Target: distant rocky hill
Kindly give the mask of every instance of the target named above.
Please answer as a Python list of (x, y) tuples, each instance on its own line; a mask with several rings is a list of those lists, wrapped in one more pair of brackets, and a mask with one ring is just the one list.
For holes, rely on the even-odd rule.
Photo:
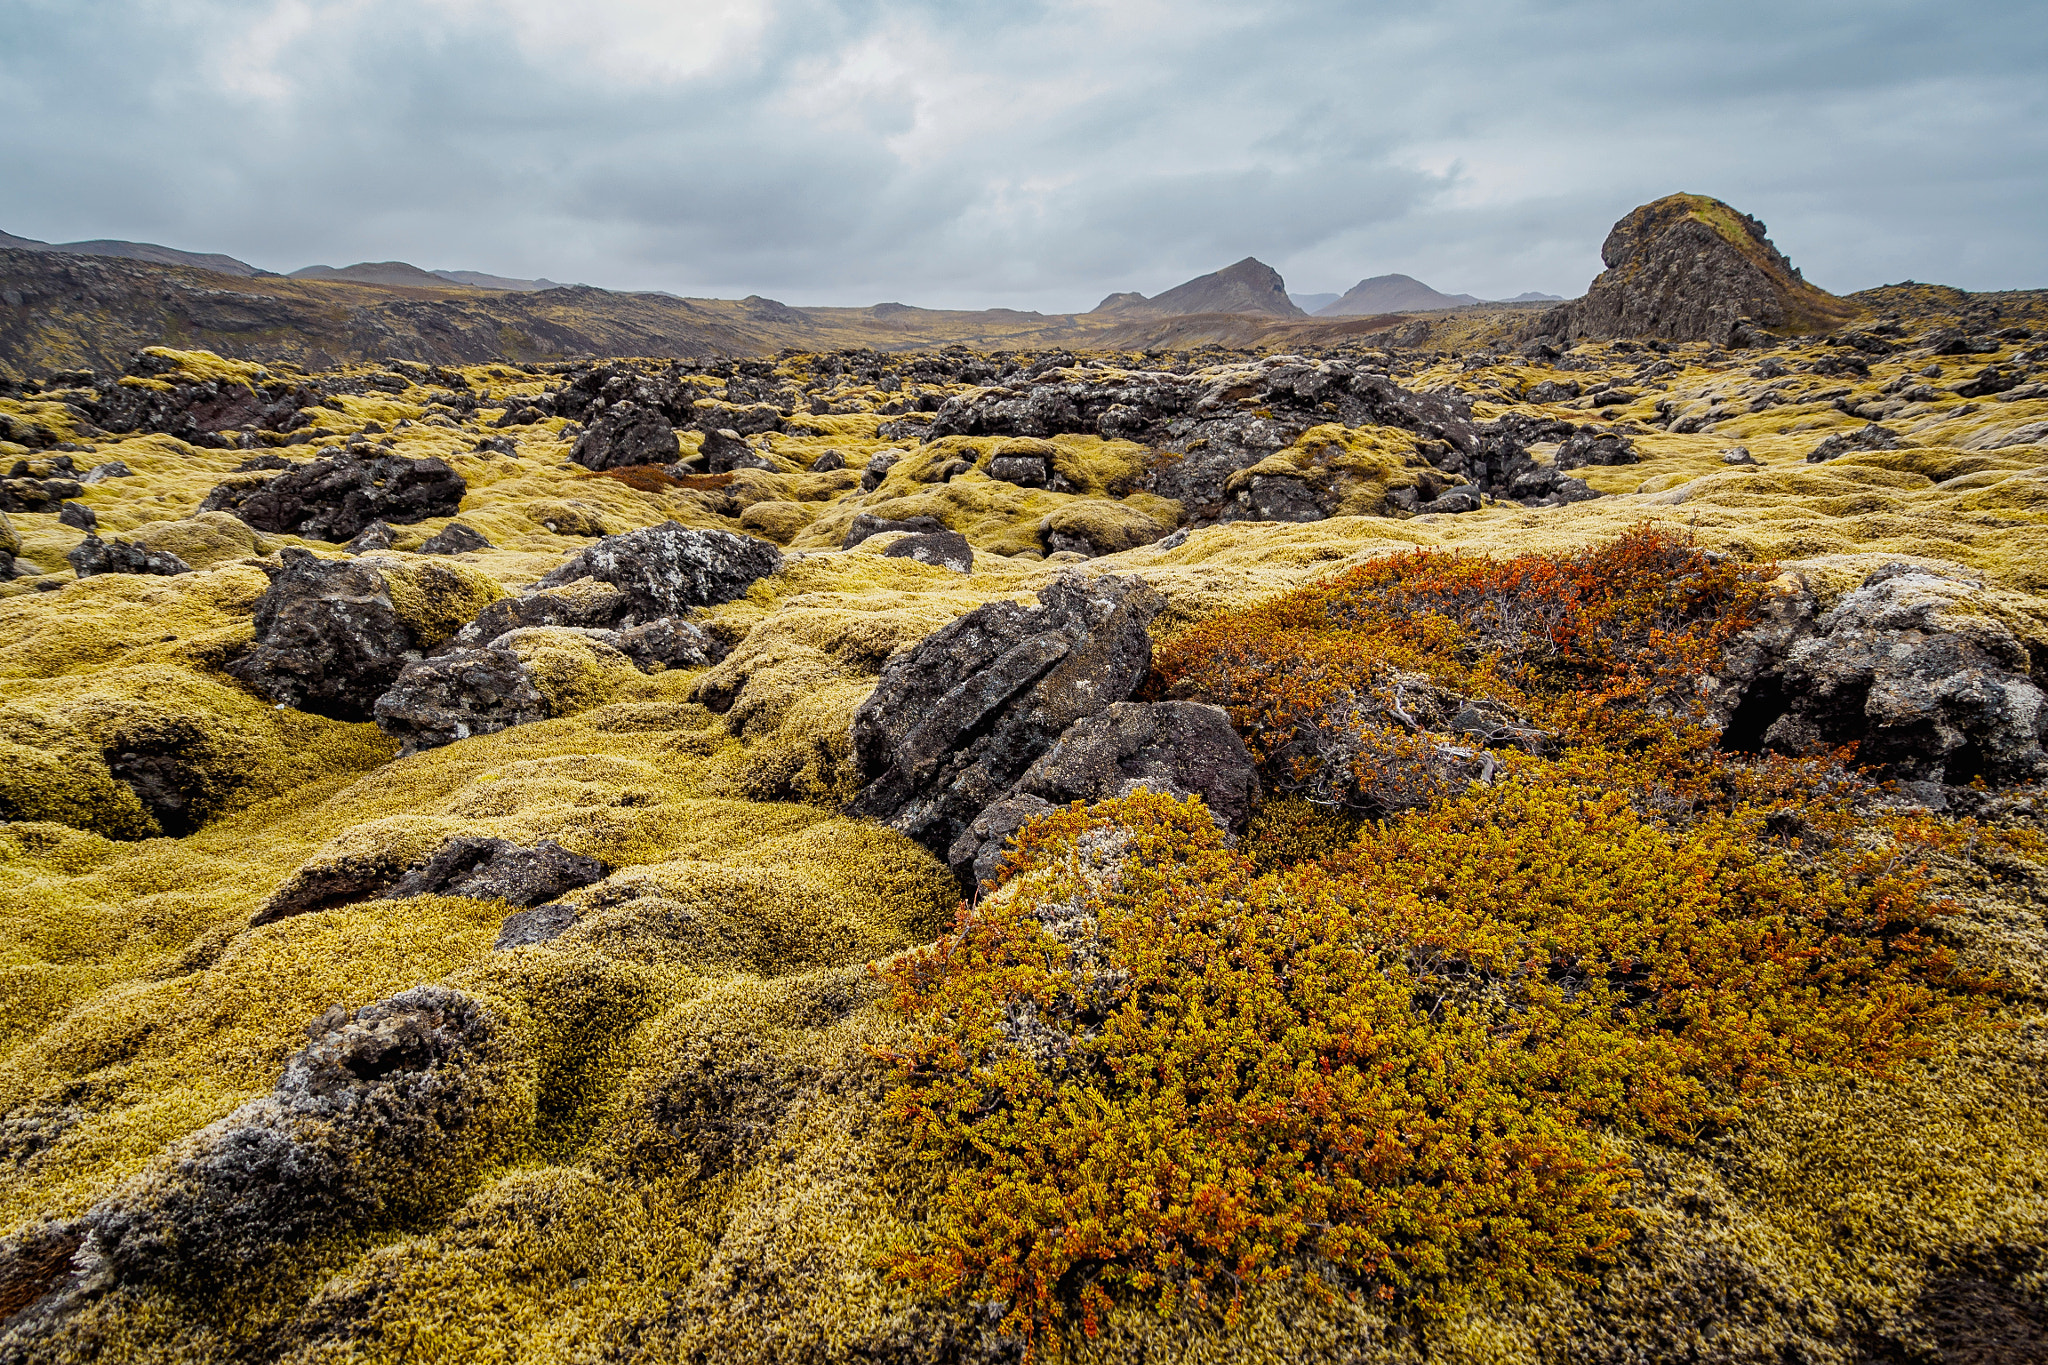
[(1702, 195), (1674, 194), (1635, 209), (1615, 225), (1601, 249), (1606, 270), (1595, 279), (1584, 298), (1548, 312), (1529, 335), (1561, 341), (1637, 337), (1727, 344), (1751, 333), (1823, 333), (1860, 315), (1859, 306), (1811, 285), (1766, 236), (1766, 225), (1718, 200)]
[(1107, 296), (1094, 312), (1135, 317), (1166, 317), (1218, 313), (1240, 313), (1299, 319), (1308, 315), (1288, 297), (1282, 277), (1269, 266), (1250, 256), (1224, 269), (1193, 279), (1150, 299), (1135, 291)]
[(1290, 292), (1288, 296), (1291, 301), (1305, 312), (1313, 315), (1321, 309), (1337, 301), (1342, 295), (1327, 292), (1307, 294)]
[(1329, 317), (1454, 308), (1482, 302), (1470, 294), (1447, 295), (1409, 276), (1402, 274), (1389, 274), (1362, 280), (1334, 302), (1317, 311), (1317, 316)]
[(107, 239), (54, 244), (0, 232), (0, 248), (92, 256), (115, 257), (166, 265), (187, 265), (234, 277), (249, 278), (268, 276), (273, 274), (233, 257), (216, 253), (193, 253), (153, 244)]
[(417, 287), (441, 287), (452, 281), (405, 262), (387, 261), (383, 262), (366, 262), (339, 269), (324, 265), (313, 265), (289, 272), (288, 278)]

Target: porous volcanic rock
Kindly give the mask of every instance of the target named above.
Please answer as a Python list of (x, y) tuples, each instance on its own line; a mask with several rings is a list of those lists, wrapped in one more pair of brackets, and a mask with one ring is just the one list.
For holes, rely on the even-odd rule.
[(884, 558), (909, 558), (924, 564), (944, 567), (959, 573), (972, 573), (974, 551), (966, 538), (958, 532), (942, 530), (905, 536), (883, 551)]
[(529, 848), (501, 838), (460, 836), (445, 841), (425, 857), (402, 868), (379, 856), (360, 856), (306, 866), (285, 882), (250, 919), (252, 927), (303, 914), (335, 908), (370, 899), (404, 899), (424, 895), (449, 895), (481, 900), (501, 900), (525, 909), (603, 879), (611, 870), (604, 862), (569, 852), (550, 839)]
[[(1529, 457), (1512, 424), (1473, 424), (1466, 404), (1410, 391), (1359, 362), (1282, 355), (1191, 371), (1044, 369), (946, 400), (935, 415), (925, 439), (959, 435), (1042, 438), (1071, 433), (1138, 442), (1165, 453), (1140, 482), (1144, 489), (1179, 502), (1198, 525), (1226, 518), (1254, 519), (1255, 506), (1288, 513), (1287, 519), (1304, 519), (1308, 506), (1279, 488), (1237, 505), (1231, 477), (1290, 445), (1316, 425), (1389, 426), (1418, 434), (1434, 468), (1504, 492), (1512, 468)], [(1050, 480), (1050, 444), (1039, 440), (1017, 466), (996, 471), (995, 460), (1011, 458), (1011, 446), (998, 446), (990, 476), (1027, 481), (1039, 476), (1039, 460)]]
[(591, 470), (605, 470), (647, 464), (664, 465), (674, 462), (679, 452), (677, 438), (664, 413), (652, 405), (626, 400), (608, 405), (577, 438), (569, 458)]
[(459, 1200), (482, 1162), (516, 1137), (516, 1054), (504, 1030), (479, 1002), (452, 988), (428, 984), (351, 1012), (338, 1005), (309, 1029), (311, 1042), (289, 1060), (274, 1090), (196, 1135), (171, 1160), (126, 1183), (86, 1213), (82, 1263), (94, 1268), (69, 1292), (83, 1296), (121, 1285), (153, 1284), (201, 1292), (267, 1269), (276, 1258), (309, 1242), (358, 1230), (388, 1227)]
[(487, 538), (472, 528), (460, 522), (452, 522), (440, 532), (420, 544), (418, 553), (434, 555), (452, 555), (492, 548)]
[(392, 455), (361, 455), (342, 451), (258, 482), (234, 481), (217, 486), (201, 504), (200, 511), (227, 510), (255, 529), (345, 544), (376, 520), (402, 525), (458, 512), (467, 483), (446, 462), (434, 457), (414, 459)]
[(948, 529), (936, 516), (920, 515), (898, 519), (890, 519), (871, 513), (863, 512), (856, 515), (842, 541), (842, 548), (851, 549), (875, 535), (893, 532), (908, 532), (916, 534), (932, 534), (944, 532)]
[(191, 566), (178, 556), (167, 551), (151, 550), (145, 546), (117, 540), (108, 541), (89, 533), (85, 539), (65, 555), (79, 579), (111, 573), (164, 576), (174, 576), (192, 572)]
[(627, 607), (613, 623), (627, 625), (682, 613), (696, 607), (720, 604), (743, 596), (752, 582), (781, 570), (784, 558), (778, 548), (767, 541), (723, 531), (692, 529), (671, 521), (656, 526), (602, 538), (541, 579), (539, 588), (554, 588), (586, 578), (613, 585), (627, 596)]
[(1836, 432), (1821, 440), (1807, 456), (1807, 463), (1819, 463), (1847, 454), (1865, 451), (1898, 449), (1905, 443), (1896, 432), (1876, 423), (1872, 423), (1852, 432)]
[(1074, 723), (1131, 697), (1149, 671), (1152, 649), (1146, 629), (1164, 602), (1142, 579), (1067, 573), (1041, 588), (1035, 609), (1008, 602), (988, 603), (933, 633), (885, 666), (878, 687), (856, 714), (852, 731), (853, 756), (862, 789), (847, 810), (883, 821), (944, 858), (982, 810), (1004, 794)]
[(400, 741), (403, 755), (549, 718), (551, 711), (525, 662), (511, 650), (486, 646), (407, 663), (373, 702), (372, 715), (383, 732)]
[(1855, 743), (1859, 762), (1906, 781), (1954, 786), (1981, 778), (1995, 786), (2048, 777), (2048, 698), (2033, 677), (2044, 641), (2024, 642), (1972, 602), (1983, 585), (1928, 566), (1901, 562), (1883, 565), (1824, 614), (1805, 583), (1790, 574), (1775, 582), (1765, 621), (1728, 650), (1716, 699), (1726, 746), (1740, 750), (1769, 749), (1798, 753)]
[(1568, 343), (1590, 338), (1652, 337), (1726, 345), (1746, 343), (1763, 330), (1825, 331), (1857, 315), (1857, 307), (1809, 284), (1767, 238), (1765, 224), (1710, 197), (1678, 193), (1639, 207), (1615, 224), (1601, 249), (1605, 269), (1581, 299), (1550, 310), (1524, 335)]
[(1153, 703), (1119, 702), (1075, 723), (1014, 785), (1012, 794), (1033, 796), (1057, 806), (1076, 800), (1098, 801), (1149, 789), (1179, 797), (1200, 796), (1218, 823), (1235, 833), (1244, 830), (1260, 798), (1260, 786), (1251, 755), (1222, 708), (1183, 700)]
[(369, 720), (371, 707), (420, 653), (416, 638), (393, 604), (387, 579), (373, 560), (324, 561), (303, 550), (288, 550), (254, 612), (255, 642), (243, 656), (227, 665), (226, 671), (274, 702), (343, 720)]

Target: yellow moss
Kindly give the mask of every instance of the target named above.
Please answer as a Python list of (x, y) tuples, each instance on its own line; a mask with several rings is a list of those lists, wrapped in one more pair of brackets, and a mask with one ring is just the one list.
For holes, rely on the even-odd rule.
[(749, 505), (738, 519), (741, 529), (785, 545), (816, 518), (815, 510), (793, 501), (761, 501)]
[(391, 554), (368, 558), (383, 575), (395, 614), (410, 628), (422, 649), (442, 643), (475, 617), (489, 603), (507, 595), (503, 587), (479, 567), (444, 557), (402, 558)]

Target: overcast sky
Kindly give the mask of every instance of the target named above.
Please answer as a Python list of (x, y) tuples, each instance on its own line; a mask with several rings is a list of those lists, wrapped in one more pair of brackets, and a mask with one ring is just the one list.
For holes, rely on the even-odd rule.
[(50, 241), (112, 236), (231, 254), (271, 270), (375, 260), (723, 297), (757, 293), (795, 303), (1088, 309), (1112, 289), (1154, 292), (1252, 254), (1275, 266), (1295, 292), (1340, 291), (1368, 275), (1406, 272), (1450, 293), (1582, 292), (1610, 224), (1634, 205), (1676, 190), (1712, 194), (1759, 218), (1809, 279), (1839, 293), (1910, 277), (1981, 289), (2048, 286), (2048, 15), (2040, 0), (1464, 3), (1319, 3), (1314, 0), (866, 0), (0, 0), (0, 230)]

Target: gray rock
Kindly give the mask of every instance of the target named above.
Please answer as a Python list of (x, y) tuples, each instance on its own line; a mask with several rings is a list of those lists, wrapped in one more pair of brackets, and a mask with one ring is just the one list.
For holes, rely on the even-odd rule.
[(391, 550), (395, 542), (395, 530), (388, 522), (374, 521), (357, 533), (343, 548), (349, 553), (358, 555)]
[(1897, 433), (1873, 422), (1854, 432), (1837, 432), (1823, 439), (1807, 456), (1807, 463), (1818, 463), (1854, 452), (1899, 449), (1904, 443)]
[(1437, 498), (1421, 505), (1416, 510), (1421, 513), (1460, 514), (1480, 510), (1483, 504), (1480, 492), (1468, 486), (1452, 487)]
[(641, 465), (666, 465), (675, 461), (680, 451), (676, 435), (663, 411), (650, 404), (624, 400), (610, 404), (584, 431), (571, 449), (570, 460), (594, 471)]
[(694, 624), (671, 617), (665, 617), (616, 633), (610, 641), (644, 673), (658, 669), (682, 669), (706, 667), (724, 658), (725, 651), (716, 640)]
[(60, 504), (58, 515), (60, 524), (89, 532), (97, 530), (97, 514), (87, 505), (74, 501), (65, 501)]
[(690, 529), (672, 521), (657, 526), (603, 538), (573, 556), (538, 582), (541, 588), (555, 587), (586, 578), (610, 584), (623, 591), (629, 601), (615, 623), (625, 625), (684, 613), (694, 608), (719, 604), (743, 596), (754, 581), (780, 571), (784, 557), (771, 542), (722, 531)]
[(502, 921), (499, 935), (493, 945), (495, 951), (553, 941), (575, 923), (578, 914), (573, 907), (558, 902), (512, 913)]
[(566, 892), (595, 883), (611, 873), (608, 864), (570, 852), (548, 839), (529, 849), (500, 838), (462, 837), (448, 840), (425, 861), (409, 871), (384, 894), (392, 900), (422, 895), (448, 895), (480, 900), (501, 900), (524, 909), (556, 898)]
[(1767, 620), (1729, 647), (1717, 682), (1716, 709), (1725, 726), (1723, 744), (1736, 751), (1770, 749), (1795, 753), (1855, 743), (1858, 761), (1905, 780), (1962, 785), (1980, 777), (1998, 786), (2048, 777), (2048, 698), (2035, 680), (2042, 642), (2023, 642), (1991, 616), (1968, 609), (1982, 585), (1928, 567), (1896, 562), (1876, 570), (1825, 614), (1817, 614), (1814, 597), (1797, 579), (1772, 599)]
[(251, 927), (373, 899), (405, 899), (423, 895), (449, 895), (481, 900), (502, 900), (519, 907), (529, 907), (600, 880), (612, 870), (600, 861), (568, 852), (548, 839), (529, 849), (499, 838), (459, 837), (445, 841), (426, 857), (404, 868), (374, 855), (299, 870), (251, 916)]
[(1058, 809), (1040, 796), (1014, 795), (999, 799), (982, 810), (949, 848), (948, 863), (963, 886), (978, 888), (993, 885), (1007, 845), (1025, 823)]
[(228, 664), (225, 670), (274, 702), (341, 720), (369, 720), (372, 706), (419, 654), (414, 636), (394, 610), (384, 578), (371, 561), (322, 561), (304, 550), (284, 550), (284, 563), (255, 607), (255, 641), (245, 654)]
[(202, 503), (199, 510), (227, 510), (257, 530), (337, 543), (346, 543), (376, 520), (405, 524), (456, 513), (467, 488), (464, 479), (439, 458), (414, 459), (349, 451), (322, 457), (270, 478), (252, 481), (247, 476), (217, 486)]
[(1754, 466), (1760, 464), (1746, 447), (1736, 446), (1722, 452), (1721, 459), (1724, 464), (1732, 466)]
[(1148, 789), (1178, 797), (1201, 796), (1220, 825), (1236, 834), (1246, 827), (1261, 795), (1252, 757), (1221, 707), (1186, 701), (1154, 703), (1117, 702), (1075, 723), (1016, 783), (1011, 794), (1035, 796), (1058, 806), (1074, 800), (1097, 801)]
[(405, 755), (548, 718), (552, 712), (524, 662), (509, 650), (483, 646), (407, 663), (373, 701), (373, 718), (384, 733), (400, 741)]
[(837, 450), (827, 450), (816, 458), (809, 466), (810, 472), (829, 472), (841, 470), (847, 466), (844, 454)]
[(701, 448), (707, 470), (712, 473), (729, 473), (744, 469), (773, 469), (773, 464), (752, 448), (738, 431), (727, 427), (705, 433)]
[(878, 487), (892, 467), (903, 458), (906, 452), (899, 449), (886, 449), (874, 455), (865, 466), (860, 485), (863, 492), (872, 492)]
[(114, 478), (134, 477), (133, 472), (123, 461), (116, 460), (107, 462), (94, 467), (80, 479), (81, 485), (92, 486)]
[(884, 557), (909, 558), (921, 563), (943, 567), (961, 573), (972, 573), (974, 551), (964, 536), (956, 532), (942, 530), (906, 536), (883, 551)]
[(987, 472), (990, 478), (1025, 487), (1046, 488), (1051, 480), (1051, 462), (1049, 458), (1036, 454), (997, 453), (989, 462)]
[(80, 1296), (116, 1285), (152, 1284), (202, 1294), (261, 1273), (286, 1254), (350, 1232), (389, 1228), (460, 1202), (486, 1161), (517, 1141), (516, 1052), (511, 1039), (481, 1003), (453, 989), (430, 984), (349, 1013), (338, 1005), (309, 1029), (311, 1042), (289, 1060), (272, 1094), (249, 1103), (186, 1142), (172, 1159), (127, 1182), (87, 1212), (82, 1259), (98, 1268), (99, 1282), (79, 1285)]
[(192, 572), (191, 567), (178, 556), (167, 551), (150, 550), (145, 546), (119, 541), (106, 541), (94, 534), (89, 534), (84, 541), (67, 553), (66, 558), (80, 579), (110, 573), (163, 576), (174, 576)]
[(1235, 496), (1234, 505), (1227, 507), (1223, 519), (1302, 523), (1326, 519), (1313, 489), (1301, 479), (1287, 476), (1256, 475)]
[(1607, 467), (1640, 464), (1640, 456), (1633, 443), (1624, 436), (1582, 430), (1561, 443), (1553, 460), (1554, 467), (1562, 471), (1590, 466)]
[(891, 519), (864, 512), (856, 516), (842, 542), (842, 548), (851, 549), (874, 535), (892, 532), (909, 532), (917, 534), (934, 534), (946, 532), (948, 528), (936, 516), (922, 515), (898, 519)]
[(453, 521), (440, 532), (424, 541), (419, 548), (420, 554), (453, 555), (479, 550), (492, 548), (491, 543), (482, 535), (463, 523)]
[(852, 738), (855, 766), (863, 787), (848, 812), (884, 821), (943, 858), (986, 806), (998, 798), (1077, 721), (1130, 697), (1149, 671), (1152, 650), (1147, 628), (1164, 603), (1141, 579), (1068, 572), (1042, 588), (1036, 609), (1005, 602), (987, 604), (934, 633), (886, 665), (876, 690), (855, 715)]

